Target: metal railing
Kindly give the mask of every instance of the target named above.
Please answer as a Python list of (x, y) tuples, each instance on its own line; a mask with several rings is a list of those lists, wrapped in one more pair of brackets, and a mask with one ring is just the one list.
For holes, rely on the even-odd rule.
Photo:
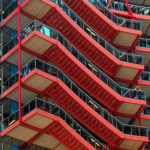
[[(128, 54), (128, 53), (121, 52), (114, 47), (104, 39), (91, 28), (86, 24), (70, 9), (69, 8), (62, 0), (51, 0), (54, 2), (59, 5), (59, 6), (73, 21), (81, 28), (92, 38), (98, 43), (106, 50), (112, 55), (121, 61), (126, 62), (132, 63), (135, 64), (139, 64), (143, 65), (143, 57), (141, 56), (136, 55), (132, 54)], [(12, 39), (12, 44), (6, 46), (11, 46), (9, 47), (11, 48), (13, 44), (16, 44), (17, 42), (17, 35), (14, 40), (14, 42)], [(5, 47), (6, 45), (4, 47), (4, 49), (8, 49), (9, 48)], [(8, 51), (4, 52), (3, 51), (3, 56), (6, 52)]]
[(142, 38), (141, 37), (137, 44), (137, 46), (142, 47), (150, 48), (150, 39)]
[[(33, 31), (36, 30), (43, 34), (44, 34), (49, 37), (53, 38), (59, 41), (72, 55), (76, 57), (79, 61), (102, 81), (108, 86), (112, 89), (117, 93), (123, 97), (127, 97), (137, 99), (145, 100), (146, 98), (146, 93), (143, 91), (137, 91), (133, 89), (130, 89), (121, 87), (104, 73), (97, 67), (91, 62), (74, 47), (57, 31), (52, 28), (41, 23), (37, 21), (34, 21), (28, 25), (21, 34), (21, 39), (24, 39), (29, 34)], [(17, 35), (12, 41), (5, 45), (3, 49), (3, 53), (4, 55), (13, 47), (18, 43)]]
[[(18, 6), (17, 1), (13, 1), (15, 2), (10, 3), (5, 9), (1, 11), (1, 19), (0, 17), (1, 21), (1, 22), (14, 11), (17, 7)], [(20, 0), (20, 4), (21, 4), (26, 0)]]
[[(113, 116), (106, 111), (92, 99), (83, 91), (71, 80), (60, 70), (56, 67), (52, 65), (46, 63), (40, 60), (36, 59), (35, 59), (32, 61), (23, 68), (21, 73), (21, 77), (23, 77), (27, 75), (29, 73), (36, 68), (49, 74), (58, 78), (72, 91), (82, 100), (90, 107), (106, 120), (116, 128), (125, 134), (137, 135), (138, 136), (143, 136), (147, 137), (148, 136), (148, 132), (147, 128), (142, 127), (134, 126), (123, 124)], [(5, 91), (6, 90), (13, 85), (18, 81), (18, 75), (17, 73), (7, 81), (4, 83), (4, 87), (6, 87)]]
[[(129, 4), (130, 7), (133, 13), (138, 14), (150, 16), (150, 7), (141, 6), (137, 5)], [(111, 6), (110, 4), (110, 9), (119, 10), (120, 11), (129, 12), (129, 11), (126, 4), (121, 2), (112, 1)], [(102, 2), (103, 0), (100, 1)]]
[(143, 71), (139, 79), (140, 80), (145, 80), (150, 81), (150, 72), (144, 71)]
[(128, 54), (128, 53), (121, 52), (114, 47), (98, 34), (90, 27), (80, 18), (61, 0), (53, 0), (53, 2), (55, 2), (74, 22), (82, 29), (92, 38), (106, 50), (112, 55), (121, 61), (137, 64), (142, 64), (143, 66), (143, 57), (141, 56), (136, 55), (132, 54)]
[[(136, 21), (132, 21), (127, 19), (124, 19), (120, 17), (118, 17), (112, 13), (107, 9), (100, 3), (96, 0), (92, 0), (94, 1), (94, 5), (93, 3), (90, 4), (92, 4), (100, 11), (111, 20), (116, 24), (120, 26), (121, 24), (124, 27), (137, 30), (141, 30), (141, 26), (140, 22)], [(17, 8), (17, 1), (13, 2), (9, 5), (3, 10), (1, 12), (1, 21), (2, 21), (9, 15)], [(52, 1), (56, 3), (57, 2), (62, 0), (49, 0)], [(26, 0), (20, 0), (20, 4), (21, 4)]]
[(103, 2), (104, 1), (100, 1), (100, 2), (97, 0), (87, 0), (94, 6), (102, 13), (108, 18), (112, 21), (117, 25), (123, 27), (132, 29), (137, 30), (141, 30), (141, 23), (138, 21), (131, 21), (130, 19), (126, 19), (119, 17), (115, 15), (110, 11), (107, 9)]
[(150, 105), (148, 105), (144, 107), (143, 113), (149, 115), (150, 115)]
[[(60, 107), (50, 103), (38, 98), (35, 98), (27, 104), (21, 108), (22, 116), (23, 117), (32, 111), (37, 108), (59, 117), (65, 121), (72, 129), (84, 139), (97, 150), (109, 150), (105, 147), (97, 140), (91, 135), (82, 127), (69, 115)], [(18, 111), (12, 115), (7, 118), (2, 122), (0, 123), (1, 125), (1, 132), (5, 130), (7, 128), (13, 124), (17, 121), (19, 120), (18, 113)]]

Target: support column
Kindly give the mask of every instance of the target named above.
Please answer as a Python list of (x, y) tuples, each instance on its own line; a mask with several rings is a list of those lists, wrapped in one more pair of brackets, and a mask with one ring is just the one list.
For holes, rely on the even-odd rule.
[(20, 21), (21, 23), (20, 18), (20, 0), (18, 0), (18, 103), (19, 107), (18, 105), (19, 111), (19, 122), (21, 123), (22, 122), (21, 113), (21, 40), (20, 37), (21, 39), (20, 32), (21, 28)]

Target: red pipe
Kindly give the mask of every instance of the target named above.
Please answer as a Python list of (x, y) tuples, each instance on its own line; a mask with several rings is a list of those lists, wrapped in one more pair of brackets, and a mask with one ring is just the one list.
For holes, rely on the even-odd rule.
[(110, 6), (110, 5), (112, 1), (113, 0), (109, 0), (107, 7), (108, 10)]
[(134, 17), (134, 16), (131, 9), (127, 0), (125, 0), (125, 2), (129, 11), (129, 14)]
[(20, 32), (21, 28), (20, 21), (20, 0), (18, 0), (18, 85), (19, 83), (18, 88), (18, 100), (19, 114), (19, 122), (21, 123), (22, 122), (21, 113), (21, 45)]

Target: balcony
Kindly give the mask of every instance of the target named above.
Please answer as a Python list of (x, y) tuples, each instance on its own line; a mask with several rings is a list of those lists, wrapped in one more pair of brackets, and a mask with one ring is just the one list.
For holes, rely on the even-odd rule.
[[(32, 98), (31, 92), (36, 94), (33, 96), (42, 96), (47, 95), (57, 102), (60, 105), (68, 112), (79, 121), (105, 141), (114, 147), (126, 148), (130, 145), (136, 149), (137, 149), (147, 143), (148, 137), (147, 139), (148, 134), (146, 128), (122, 124), (121, 122), (111, 115), (101, 107), (86, 94), (74, 83), (57, 68), (51, 65), (45, 63), (39, 60), (35, 59), (24, 67), (21, 74), (22, 78), (22, 103), (26, 103), (29, 98)], [(16, 74), (6, 82), (4, 84), (3, 89), (5, 86), (4, 92), (1, 97), (2, 98), (6, 97), (13, 100), (16, 100), (18, 91), (17, 92), (18, 85), (17, 80), (18, 82), (17, 74)], [(117, 145), (116, 143), (117, 140)]]
[[(53, 29), (37, 21), (35, 21), (30, 24), (23, 30), (21, 34), (22, 42), (22, 53), (21, 58), (22, 62), (22, 66), (30, 62), (33, 57), (36, 56), (39, 58), (43, 58), (45, 57), (52, 61), (52, 62), (62, 70), (73, 80), (77, 83), (85, 90), (102, 103), (112, 110), (121, 113), (127, 114), (134, 115), (141, 112), (144, 107), (146, 103), (145, 100), (146, 96), (145, 92), (121, 87), (104, 73), (84, 56), (63, 37), (60, 33)], [(18, 46), (17, 48), (18, 37), (16, 37), (3, 47), (3, 56), (1, 62), (6, 61), (11, 63), (17, 65), (17, 52)], [(140, 64), (141, 57), (136, 56), (134, 60), (137, 60)], [(84, 77), (81, 83), (81, 76)], [(134, 109), (132, 108), (134, 104)]]

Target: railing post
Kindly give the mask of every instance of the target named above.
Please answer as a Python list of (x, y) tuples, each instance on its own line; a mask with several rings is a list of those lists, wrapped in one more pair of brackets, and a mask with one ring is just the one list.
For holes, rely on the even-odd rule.
[(36, 59), (34, 59), (34, 66), (35, 68), (33, 69), (36, 69)]
[(37, 104), (38, 98), (36, 98), (35, 101), (35, 108), (37, 108)]
[(139, 114), (138, 120), (139, 122), (139, 126), (141, 126), (141, 119)]

